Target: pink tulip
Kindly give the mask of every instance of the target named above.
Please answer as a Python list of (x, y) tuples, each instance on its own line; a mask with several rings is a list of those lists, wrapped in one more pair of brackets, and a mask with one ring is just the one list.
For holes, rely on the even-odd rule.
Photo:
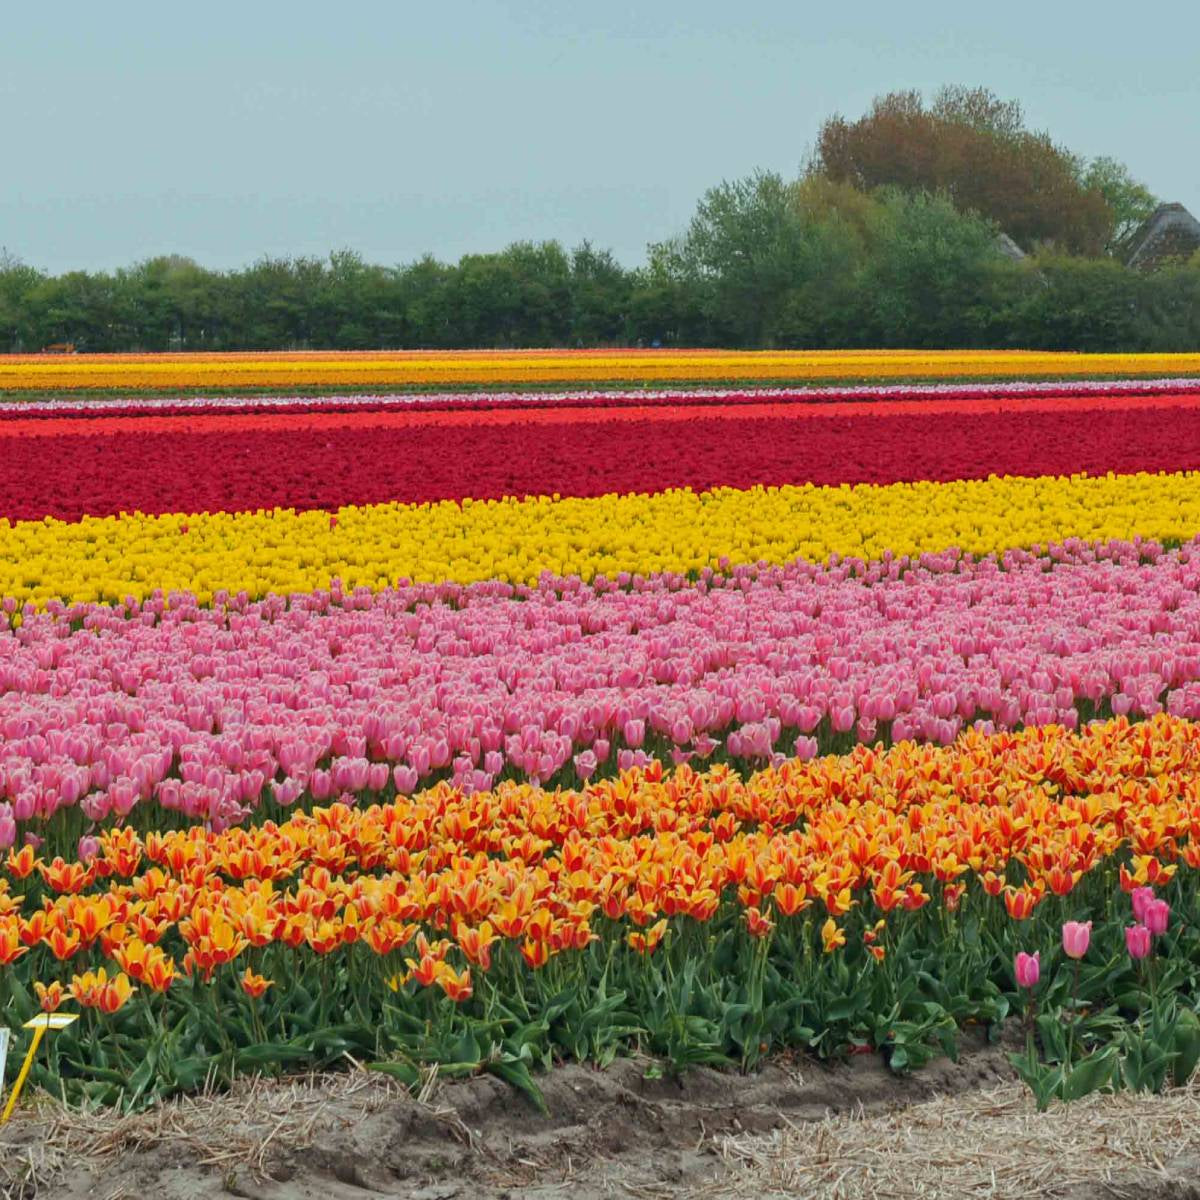
[(1146, 924), (1146, 906), (1155, 900), (1155, 893), (1152, 887), (1138, 887), (1131, 892), (1131, 902), (1135, 920), (1142, 925)]
[(1133, 959), (1138, 960), (1145, 958), (1149, 954), (1151, 947), (1151, 932), (1145, 925), (1136, 924), (1125, 928), (1125, 940), (1128, 952)]
[(1062, 941), (1064, 952), (1070, 957), (1077, 960), (1082, 958), (1086, 953), (1089, 947), (1092, 922), (1065, 922), (1062, 928)]
[(817, 756), (819, 745), (815, 738), (801, 736), (796, 739), (793, 753), (796, 758), (802, 761), (808, 761)]
[(672, 740), (678, 747), (691, 740), (693, 731), (691, 719), (684, 715), (675, 719), (672, 723), (670, 732)]
[(1016, 955), (1015, 964), (1016, 981), (1019, 987), (1032, 989), (1038, 984), (1040, 976), (1040, 951), (1031, 955), (1021, 952)]
[(1170, 904), (1164, 899), (1155, 899), (1146, 904), (1145, 909), (1144, 922), (1151, 935), (1158, 936), (1164, 934), (1168, 928), (1170, 916)]
[(415, 767), (404, 765), (395, 765), (392, 774), (397, 793), (404, 795), (409, 794), (415, 790), (419, 782), (419, 774)]
[(574, 756), (573, 760), (578, 778), (585, 783), (598, 770), (598, 764), (595, 754), (589, 750)]
[(283, 806), (289, 806), (295, 803), (303, 793), (304, 783), (298, 779), (290, 777), (282, 782), (272, 781), (270, 785), (270, 789), (275, 802)]
[(100, 841), (96, 836), (84, 835), (79, 840), (77, 850), (79, 862), (88, 862), (100, 852)]
[(831, 713), (831, 725), (834, 732), (841, 733), (848, 732), (853, 726), (855, 722), (855, 708), (851, 705), (845, 705), (834, 708)]
[[(692, 722), (686, 745), (701, 759), (722, 744), (745, 763), (775, 762), (781, 743), (801, 759), (822, 751), (811, 735), (832, 724), (871, 739), (890, 721), (892, 738), (949, 742), (967, 728), (1075, 721), (1075, 703), (1122, 695), (1132, 717), (1162, 706), (1177, 717), (1200, 719), (1200, 590), (1195, 586), (1199, 540), (1174, 552), (1135, 542), (1088, 543), (1075, 539), (1045, 550), (1061, 568), (1049, 573), (1030, 550), (1009, 550), (997, 564), (954, 553), (860, 563), (847, 560), (736, 567), (689, 591), (672, 575), (554, 580), (552, 589), (488, 581), (468, 586), (405, 583), (371, 592), (340, 586), (284, 600), (228, 596), (203, 609), (190, 596), (154, 597), (138, 606), (46, 603), (0, 651), (0, 794), (11, 810), (0, 817), (0, 842), (72, 805), (96, 825), (151, 802), (196, 821), (240, 822), (266, 796), (287, 803), (350, 792), (375, 791), (383, 776), (373, 758), (416, 769), (411, 788), (448, 765), (463, 788), (479, 783), (469, 764), (484, 762), (485, 774), (549, 778), (590, 749), (600, 763), (644, 745), (650, 730), (671, 742)], [(84, 693), (54, 686), (54, 677), (89, 682)], [(1136, 896), (1134, 918), (1149, 927)], [(337, 779), (312, 776), (319, 763)]]

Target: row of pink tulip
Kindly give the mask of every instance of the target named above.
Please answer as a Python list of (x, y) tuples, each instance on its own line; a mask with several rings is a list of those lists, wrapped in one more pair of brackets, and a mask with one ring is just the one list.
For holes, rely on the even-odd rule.
[(723, 574), (546, 580), (539, 587), (414, 585), (376, 593), (328, 591), (286, 600), (220, 596), (210, 609), (181, 594), (127, 606), (52, 605), (0, 637), (0, 846), (62, 809), (79, 810), (90, 823), (125, 816), (148, 801), (218, 827), (240, 821), (266, 798), (282, 804), (393, 790), (408, 792), (437, 777), (480, 791), (504, 776), (573, 781), (661, 756), (678, 762), (716, 757), (753, 765), (887, 737), (950, 741), (970, 722), (993, 728), (1057, 722), (1072, 726), (1095, 712), (1200, 716), (1200, 539), (1171, 552), (1152, 544), (1068, 542), (1039, 554), (1017, 551), (981, 561), (953, 552), (910, 559), (734, 568)]
[(349, 395), (343, 396), (197, 396), (189, 397), (127, 396), (109, 399), (67, 397), (0, 404), (0, 417), (158, 415), (289, 411), (418, 410), (581, 407), (596, 408), (682, 403), (722, 405), (771, 402), (823, 403), (840, 401), (893, 400), (1048, 397), (1136, 396), (1200, 392), (1200, 382), (1194, 378), (1169, 379), (1012, 381), (1000, 383), (966, 383), (870, 385), (847, 387), (814, 387), (671, 390), (521, 392), (459, 392)]

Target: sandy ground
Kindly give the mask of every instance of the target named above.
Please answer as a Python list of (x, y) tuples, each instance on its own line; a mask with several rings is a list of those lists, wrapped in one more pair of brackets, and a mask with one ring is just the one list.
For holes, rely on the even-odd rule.
[(232, 1196), (258, 1200), (358, 1200), (376, 1195), (424, 1200), (634, 1197), (929, 1197), (1120, 1196), (1176, 1200), (1200, 1196), (1200, 1087), (1165, 1097), (1105, 1099), (1038, 1116), (1013, 1080), (1001, 1049), (975, 1043), (956, 1064), (943, 1060), (908, 1078), (896, 1078), (872, 1055), (829, 1069), (806, 1059), (778, 1060), (751, 1077), (698, 1069), (678, 1081), (658, 1077), (644, 1060), (622, 1060), (604, 1072), (571, 1065), (540, 1079), (551, 1116), (541, 1116), (519, 1095), (491, 1076), (446, 1085), (433, 1079), (418, 1099), (374, 1074), (359, 1071), (280, 1082), (248, 1081), (227, 1095), (188, 1098), (136, 1116), (69, 1113), (48, 1103), (20, 1114), (0, 1132), (0, 1196), (14, 1200), (185, 1200)]

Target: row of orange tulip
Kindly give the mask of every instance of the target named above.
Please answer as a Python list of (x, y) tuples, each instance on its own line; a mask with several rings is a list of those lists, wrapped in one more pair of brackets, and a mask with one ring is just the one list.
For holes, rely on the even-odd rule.
[[(488, 971), (496, 943), (512, 942), (530, 969), (602, 937), (622, 936), (636, 951), (651, 953), (677, 917), (705, 923), (732, 905), (752, 936), (767, 936), (776, 923), (806, 912), (827, 952), (845, 944), (844, 916), (859, 907), (872, 943), (893, 912), (919, 910), (933, 898), (953, 912), (974, 882), (981, 902), (1017, 921), (1028, 918), (1047, 894), (1068, 895), (1096, 867), (1118, 872), (1123, 886), (1166, 885), (1178, 870), (1200, 868), (1200, 725), (1164, 715), (1133, 726), (1122, 717), (1075, 733), (1053, 726), (988, 736), (972, 731), (948, 747), (907, 743), (768, 769), (745, 780), (726, 768), (665, 774), (657, 765), (572, 791), (546, 792), (515, 783), (469, 797), (443, 784), (418, 796), (360, 810), (338, 805), (276, 823), (212, 834), (200, 828), (138, 837), (130, 828), (109, 829), (88, 862), (41, 861), (32, 846), (11, 850), (0, 876), (0, 963), (44, 975), (99, 955), (151, 991), (167, 990), (180, 972), (206, 979), (253, 948), (279, 945), (323, 956), (353, 944), (406, 959), (406, 978), (437, 985), (457, 1000), (471, 992), (470, 968)], [(127, 993), (118, 981), (78, 976), (70, 988), (78, 1001), (104, 1007)], [(48, 1007), (66, 994), (49, 983), (41, 994)], [(249, 972), (243, 985), (250, 994), (268, 984)]]
[(1012, 351), (628, 351), (521, 351), (238, 354), (11, 356), (0, 362), (0, 391), (99, 390), (143, 391), (256, 389), (361, 388), (381, 389), (461, 386), (582, 385), (613, 382), (797, 381), (968, 378), (1023, 378), (1110, 376), (1188, 375), (1200, 372), (1200, 354), (1088, 354)]

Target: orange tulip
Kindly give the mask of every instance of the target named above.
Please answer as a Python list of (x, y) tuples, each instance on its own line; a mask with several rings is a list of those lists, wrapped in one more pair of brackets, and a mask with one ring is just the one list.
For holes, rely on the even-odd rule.
[(496, 934), (492, 926), (487, 920), (478, 927), (460, 926), (456, 933), (456, 939), (461, 950), (469, 961), (477, 965), (485, 972), (491, 968), (491, 948), (496, 940)]
[(1133, 876), (1137, 886), (1149, 885), (1161, 887), (1169, 883), (1174, 876), (1178, 868), (1178, 864), (1165, 865), (1157, 858), (1151, 855), (1135, 855), (1133, 859), (1134, 871)]
[(824, 952), (829, 953), (846, 945), (846, 936), (844, 930), (837, 925), (833, 918), (829, 917), (822, 926), (821, 931)]
[(442, 965), (440, 961), (428, 955), (424, 955), (418, 962), (410, 958), (404, 959), (409, 969), (409, 977), (415, 980), (420, 986), (425, 987), (431, 986), (436, 980), (438, 976), (438, 969)]
[(167, 990), (176, 977), (175, 963), (158, 946), (149, 946), (137, 940), (131, 940), (114, 952), (113, 957), (122, 968), (133, 979), (148, 986), (151, 990), (160, 993)]
[(4, 918), (0, 923), (0, 966), (6, 966), (11, 964), (28, 952), (28, 948), (22, 944), (21, 929), (21, 924), (18, 918)]
[(17, 879), (23, 879), (29, 876), (35, 868), (42, 868), (41, 860), (37, 858), (34, 849), (31, 845), (26, 844), (20, 850), (10, 849), (6, 861), (6, 868), (10, 875)]
[(664, 917), (643, 931), (631, 931), (627, 936), (628, 945), (637, 953), (643, 955), (650, 955), (655, 951), (661, 942), (668, 928), (668, 922)]
[(72, 995), (82, 1006), (96, 1008), (110, 1015), (120, 1009), (128, 1000), (135, 990), (130, 983), (129, 979), (122, 971), (110, 980), (104, 967), (73, 976), (69, 988)]
[(519, 948), (522, 958), (531, 969), (538, 969), (542, 967), (550, 960), (550, 946), (545, 940), (538, 940), (524, 939)]
[(33, 986), (43, 1012), (53, 1012), (57, 1011), (65, 997), (65, 993), (62, 983), (58, 981), (54, 981), (47, 985), (39, 981), (35, 981)]
[(120, 1009), (129, 999), (136, 989), (131, 985), (127, 976), (123, 973), (119, 973), (104, 986), (99, 995), (98, 1006), (104, 1013), (111, 1015)]
[(1066, 869), (1056, 863), (1046, 875), (1046, 882), (1054, 894), (1061, 897), (1070, 893), (1073, 889), (1081, 876), (1080, 872)]
[(766, 937), (775, 927), (774, 922), (765, 917), (757, 907), (751, 907), (746, 910), (744, 915), (749, 935), (757, 939)]
[(56, 926), (49, 931), (44, 941), (56, 958), (61, 961), (71, 958), (80, 948), (81, 940), (77, 932), (73, 930), (68, 932), (60, 926)]
[(437, 982), (447, 996), (456, 1003), (460, 1003), (470, 998), (473, 993), (470, 968), (464, 968), (461, 973), (457, 972), (449, 964), (441, 963), (437, 975)]
[(52, 890), (61, 894), (76, 894), (81, 892), (93, 882), (97, 874), (95, 866), (87, 868), (77, 862), (66, 862), (60, 857), (56, 857), (49, 865), (41, 864), (39, 868), (44, 881)]
[(256, 1000), (261, 998), (269, 987), (274, 985), (274, 981), (254, 973), (247, 966), (240, 980), (242, 989), (247, 996)]
[(68, 906), (69, 918), (73, 923), (82, 943), (85, 947), (90, 946), (107, 926), (112, 923), (114, 914), (111, 900), (106, 896), (89, 898), (73, 897), (74, 903)]
[(176, 969), (174, 959), (166, 956), (159, 947), (152, 947), (148, 955), (143, 974), (142, 981), (153, 991), (157, 993), (163, 993), (170, 987), (176, 977)]
[(307, 944), (318, 954), (325, 955), (342, 944), (342, 927), (340, 923), (323, 921), (314, 927), (310, 927), (306, 935)]
[(381, 956), (392, 953), (407, 944), (412, 938), (417, 929), (414, 925), (402, 923), (391, 919), (374, 921), (369, 924), (363, 936), (365, 941), (375, 953)]
[(784, 916), (791, 917), (809, 906), (805, 887), (786, 882), (777, 886), (773, 893), (773, 898), (776, 909)]
[(1031, 916), (1035, 908), (1041, 899), (1041, 893), (1030, 888), (1015, 888), (1008, 884), (1004, 891), (1004, 903), (1009, 916), (1013, 919), (1019, 921), (1024, 920)]

